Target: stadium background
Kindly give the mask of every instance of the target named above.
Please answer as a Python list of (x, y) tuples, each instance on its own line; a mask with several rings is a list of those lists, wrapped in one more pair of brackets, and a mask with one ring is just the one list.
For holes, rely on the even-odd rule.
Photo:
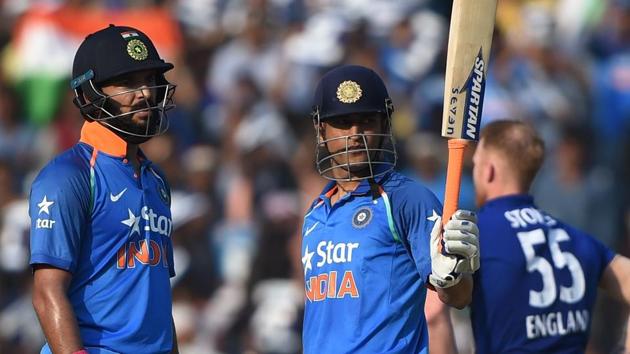
[[(173, 279), (174, 312), (181, 353), (299, 353), (303, 296), (299, 231), (303, 211), (325, 183), (313, 169), (314, 134), (308, 116), (313, 88), (320, 75), (335, 64), (351, 63), (374, 67), (386, 80), (396, 108), (394, 120), (400, 159), (399, 169), (427, 184), (440, 198), (443, 193), (446, 145), (439, 135), (450, 0), (147, 0), (61, 1), (0, 0), (0, 353), (37, 353), (43, 339), (30, 300), (31, 273), (28, 264), (28, 221), (26, 200), (33, 176), (48, 160), (77, 141), (82, 119), (72, 104), (68, 81), (74, 52), (85, 35), (111, 23), (135, 26), (153, 38), (161, 54), (177, 66), (167, 77), (178, 85), (170, 132), (143, 145), (146, 154), (164, 168), (173, 188), (173, 222), (177, 277)], [(533, 191), (539, 205), (564, 220), (588, 231), (619, 252), (628, 255), (630, 230), (630, 0), (500, 0), (482, 123), (509, 117), (529, 121), (543, 134), (548, 145), (548, 158)], [(621, 305), (600, 295), (590, 353), (609, 353), (618, 348), (627, 314)], [(453, 313), (461, 353), (471, 353), (465, 311)], [(463, 184), (462, 207), (475, 208), (469, 164)]]

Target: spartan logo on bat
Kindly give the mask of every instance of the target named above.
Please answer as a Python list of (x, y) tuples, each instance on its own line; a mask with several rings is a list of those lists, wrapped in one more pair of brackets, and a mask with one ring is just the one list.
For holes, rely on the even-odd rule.
[(450, 99), (448, 119), (447, 133), (452, 135), (453, 133), (454, 135), (454, 125), (456, 121), (457, 110), (457, 106), (458, 102), (457, 96), (459, 93), (459, 88), (453, 88), (452, 90), (452, 94)]
[(474, 64), (470, 71), (468, 78), (461, 88), (453, 88), (450, 100), (447, 134), (454, 134), (454, 125), (456, 121), (458, 104), (458, 94), (465, 92), (464, 114), (465, 118), (462, 123), (462, 132), (468, 140), (478, 140), (480, 127), (480, 121), (483, 105), (483, 97), (485, 89), (486, 78), (484, 74), (485, 64), (483, 57), (483, 50), (481, 47), (475, 59)]

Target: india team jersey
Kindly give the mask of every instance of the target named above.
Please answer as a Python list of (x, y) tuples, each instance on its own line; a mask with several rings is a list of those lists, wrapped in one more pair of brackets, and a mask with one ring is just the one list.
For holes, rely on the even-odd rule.
[(614, 256), (613, 252), (592, 237), (557, 220), (535, 207), (532, 197), (525, 195), (514, 195), (491, 200), (480, 209), (479, 216), (481, 267), (475, 274), (471, 318), (478, 353), (583, 353), (587, 343), (592, 310), (596, 296), (597, 289), (602, 273)]
[(171, 235), (170, 191), (162, 175), (147, 158), (141, 159), (140, 175), (136, 176), (132, 165), (124, 158), (126, 147), (122, 140), (98, 123), (84, 123), (80, 142), (51, 161), (40, 173), (32, 185), (30, 200), (31, 232), (31, 265), (45, 264), (69, 271), (72, 275), (68, 296), (77, 319), (83, 344), (90, 348), (90, 353), (112, 352), (123, 353), (168, 353), (172, 347), (171, 292), (169, 278), (174, 275)]
[(354, 192), (347, 194), (331, 207), (330, 198), (336, 187), (334, 182), (330, 182), (305, 216), (302, 235), (302, 258), (306, 296), (303, 336), (304, 353), (405, 353), (427, 353), (428, 340), (424, 309), (426, 291), (425, 284), (431, 269), (429, 244), (431, 228), (441, 209), (439, 202), (430, 191), (396, 172), (390, 172), (376, 182), (380, 185), (380, 190), (373, 190), (365, 179)]

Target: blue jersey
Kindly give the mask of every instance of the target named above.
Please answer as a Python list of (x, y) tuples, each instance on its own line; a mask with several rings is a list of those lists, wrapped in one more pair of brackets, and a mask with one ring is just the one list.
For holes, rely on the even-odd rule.
[(478, 353), (583, 353), (587, 343), (592, 309), (596, 298), (596, 292), (602, 273), (614, 256), (612, 251), (590, 236), (555, 219), (535, 206), (531, 197), (526, 195), (514, 195), (491, 200), (480, 209), (479, 216), (481, 267), (474, 277), (475, 282), (471, 312), (472, 325)]
[[(174, 275), (171, 235), (170, 190), (162, 175), (148, 159), (141, 158), (140, 175), (135, 176), (134, 167), (124, 158), (126, 147), (122, 140), (98, 123), (85, 123), (81, 135), (81, 142), (58, 156), (42, 169), (32, 186), (30, 198), (31, 233), (31, 265), (44, 264), (65, 270), (73, 275), (67, 294), (78, 322), (83, 345), (121, 353), (167, 353), (172, 349), (173, 339), (172, 327), (170, 277)], [(89, 352), (99, 353), (97, 348)]]
[(429, 240), (435, 218), (442, 210), (439, 201), (429, 190), (396, 172), (391, 172), (376, 181), (380, 188), (374, 191), (365, 179), (353, 192), (344, 196), (331, 207), (330, 198), (337, 184), (330, 182), (305, 216), (302, 235), (302, 257), (306, 297), (303, 337), (304, 353), (405, 353), (427, 353), (428, 340), (424, 309), (426, 291), (425, 284), (431, 271)]

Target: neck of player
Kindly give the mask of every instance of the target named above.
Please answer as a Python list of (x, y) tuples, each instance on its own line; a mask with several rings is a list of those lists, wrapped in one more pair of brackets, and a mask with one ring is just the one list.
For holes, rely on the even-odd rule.
[(332, 205), (342, 198), (344, 196), (349, 193), (353, 191), (357, 188), (361, 181), (337, 181), (337, 187), (330, 199)]
[(520, 187), (515, 183), (511, 183), (509, 184), (499, 185), (494, 188), (488, 188), (487, 199), (489, 200), (512, 195), (527, 194), (529, 191)]

